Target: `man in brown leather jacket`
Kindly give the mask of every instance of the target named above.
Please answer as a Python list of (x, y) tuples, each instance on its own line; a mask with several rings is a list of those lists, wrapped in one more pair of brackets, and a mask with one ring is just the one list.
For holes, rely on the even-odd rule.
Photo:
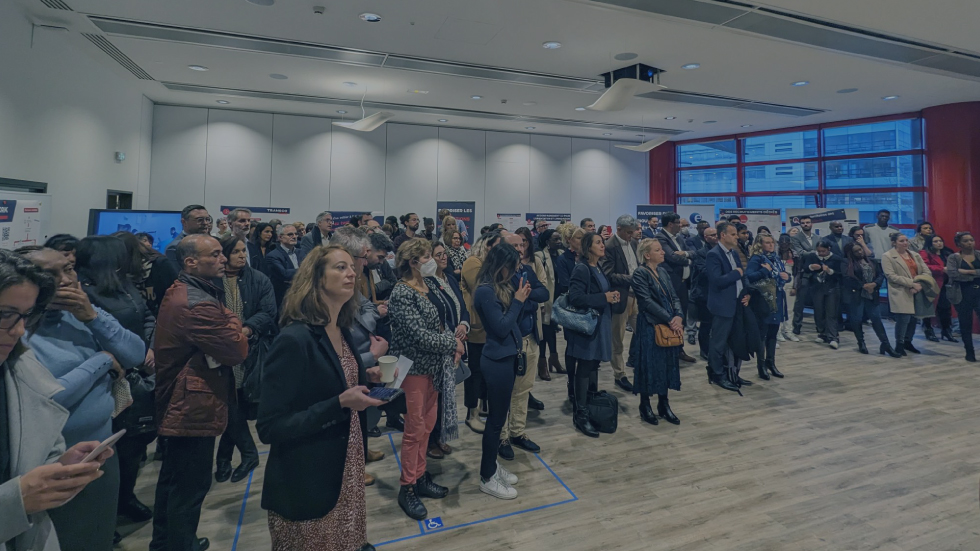
[(177, 245), (177, 255), (183, 269), (176, 282), (167, 292), (160, 306), (154, 349), (156, 353), (156, 419), (164, 453), (156, 492), (151, 551), (200, 551), (210, 546), (207, 538), (198, 539), (196, 533), (203, 501), (210, 487), (216, 437), (224, 433), (228, 416), (228, 401), (234, 399), (234, 379), (231, 366), (241, 364), (247, 356), (247, 338), (241, 322), (222, 302), (223, 291), (213, 284), (212, 279), (223, 277), (226, 263), (219, 241), (207, 235), (188, 235)]

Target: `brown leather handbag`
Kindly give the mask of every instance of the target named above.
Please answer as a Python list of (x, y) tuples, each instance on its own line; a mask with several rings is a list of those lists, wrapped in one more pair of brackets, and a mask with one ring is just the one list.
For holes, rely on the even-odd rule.
[(668, 324), (655, 324), (655, 337), (656, 345), (660, 347), (674, 347), (683, 345), (683, 337), (675, 334)]

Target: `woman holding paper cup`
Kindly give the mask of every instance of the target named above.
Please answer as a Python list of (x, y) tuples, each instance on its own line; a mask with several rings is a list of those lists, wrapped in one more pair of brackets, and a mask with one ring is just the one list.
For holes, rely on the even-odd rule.
[(280, 332), (269, 352), (262, 379), (262, 395), (256, 427), (261, 440), (270, 445), (262, 493), (262, 507), (268, 511), (273, 551), (335, 550), (354, 551), (373, 548), (366, 541), (366, 509), (364, 483), (365, 408), (383, 403), (368, 396), (367, 382), (380, 380), (380, 369), (366, 370), (354, 350), (349, 329), (354, 316), (355, 260), (343, 247), (332, 245), (313, 249), (302, 262), (283, 301)]

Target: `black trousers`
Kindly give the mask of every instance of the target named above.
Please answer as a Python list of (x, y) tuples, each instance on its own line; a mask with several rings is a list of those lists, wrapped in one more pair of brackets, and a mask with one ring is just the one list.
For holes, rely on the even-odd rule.
[[(110, 551), (113, 546), (112, 541), (116, 523), (117, 500), (119, 493), (119, 475), (118, 458), (114, 455), (102, 467), (104, 474), (87, 486), (69, 502), (48, 512), (52, 521), (63, 551)], [(0, 523), (6, 522), (7, 518), (1, 518)]]
[(152, 539), (149, 547), (150, 551), (196, 551), (197, 532), (203, 502), (211, 486), (213, 460), (215, 449), (215, 437), (166, 437), (164, 456), (156, 489)]
[(865, 342), (863, 327), (863, 320), (867, 317), (871, 321), (873, 330), (880, 343), (884, 344), (889, 343), (886, 331), (882, 322), (879, 310), (879, 305), (877, 299), (870, 299), (860, 296), (848, 305), (848, 319), (851, 329), (854, 333), (856, 338), (860, 344)]
[(545, 358), (546, 347), (552, 356), (557, 354), (557, 324), (552, 320), (549, 324), (542, 323), (543, 339), (539, 342), (540, 352), (540, 357)]
[(237, 447), (241, 456), (242, 461), (258, 458), (258, 451), (249, 427), (246, 415), (246, 403), (243, 391), (239, 388), (237, 403), (229, 404), (228, 423), (226, 429), (219, 441), (218, 445), (216, 462), (219, 464), (232, 462), (233, 450)]
[(805, 305), (811, 298), (811, 291), (812, 287), (809, 278), (801, 278), (797, 291), (796, 300), (794, 304), (793, 319), (792, 323), (794, 332), (801, 332), (804, 309)]
[(963, 298), (961, 302), (956, 307), (960, 324), (961, 337), (966, 351), (974, 351), (973, 339), (974, 313), (980, 316), (980, 287), (973, 283), (961, 283)]
[(514, 369), (514, 356), (509, 356), (502, 360), (482, 359), (483, 371), (486, 385), (488, 406), (489, 411), (484, 432), (482, 438), (480, 473), (481, 478), (488, 480), (496, 473), (496, 463), (502, 429), (510, 408), (513, 389), (516, 376)]
[(761, 340), (759, 349), (757, 355), (757, 362), (761, 365), (767, 360), (774, 360), (776, 351), (777, 335), (779, 332), (779, 323), (772, 324), (762, 320), (760, 323), (760, 330)]
[(471, 371), (471, 376), (464, 381), (464, 404), (466, 408), (474, 409), (478, 407), (478, 401), (481, 399), (487, 400), (487, 391), (485, 383), (485, 379), (482, 370), (482, 354), (484, 343), (471, 343), (467, 343), (468, 353), (468, 366)]
[(155, 431), (139, 434), (127, 434), (115, 444), (115, 453), (118, 457), (119, 465), (119, 504), (124, 506), (129, 502), (136, 499), (134, 489), (139, 473), (142, 457), (147, 447), (156, 437)]
[(709, 354), (710, 337), (713, 317), (708, 309), (705, 300), (699, 300), (694, 303), (698, 314), (699, 325), (698, 334), (698, 344), (700, 348), (700, 352), (707, 358)]
[(728, 341), (733, 325), (734, 318), (723, 316), (713, 316), (710, 329), (709, 361), (708, 365), (709, 371), (709, 375), (714, 378), (719, 378), (723, 375), (724, 371), (725, 358), (729, 347)]
[(575, 399), (575, 409), (580, 410), (586, 408), (588, 401), (588, 390), (597, 390), (598, 371), (600, 363), (598, 360), (586, 360), (578, 359), (575, 377), (575, 385), (574, 389)]
[(565, 356), (565, 366), (567, 373), (567, 392), (570, 399), (574, 396), (575, 381), (578, 359), (572, 356), (566, 351)]
[[(810, 287), (810, 293), (812, 298), (814, 311), (814, 319), (818, 335), (829, 341), (839, 341), (837, 322), (839, 315), (838, 308), (840, 304), (840, 285), (814, 283)], [(797, 298), (797, 304), (801, 303)]]
[[(952, 326), (951, 304), (948, 300), (946, 292), (946, 285), (941, 288), (939, 299), (936, 304), (936, 314), (939, 319), (940, 325), (942, 331), (949, 331)], [(932, 323), (934, 318), (927, 318), (923, 320), (923, 326), (927, 333), (932, 332)]]
[(444, 413), (443, 397), (441, 392), (437, 392), (437, 416), (435, 425), (429, 435), (428, 445), (430, 448), (436, 446), (440, 443), (442, 432), (442, 421)]

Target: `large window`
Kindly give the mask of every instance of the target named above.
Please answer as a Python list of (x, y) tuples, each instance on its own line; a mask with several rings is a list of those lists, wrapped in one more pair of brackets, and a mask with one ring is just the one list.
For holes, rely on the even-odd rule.
[(694, 143), (679, 144), (677, 148), (678, 182), (678, 202), (682, 204), (715, 204), (719, 207), (772, 208), (857, 208), (861, 224), (872, 224), (879, 209), (892, 210), (892, 224), (907, 230), (923, 219), (925, 208), (924, 158), (921, 120), (915, 117), (855, 125), (805, 128), (783, 133), (740, 136)]

